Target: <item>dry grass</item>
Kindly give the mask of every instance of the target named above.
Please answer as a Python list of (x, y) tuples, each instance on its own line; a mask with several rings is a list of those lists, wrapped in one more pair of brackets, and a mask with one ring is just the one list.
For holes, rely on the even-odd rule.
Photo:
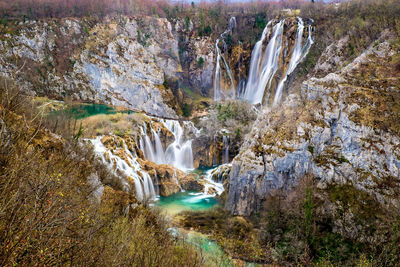
[[(55, 135), (43, 126), (45, 118), (32, 107), (32, 102), (10, 83), (3, 78), (0, 89), (0, 244), (0, 266), (47, 266), (51, 265), (92, 266), (102, 264), (109, 266), (202, 266), (202, 258), (199, 252), (184, 242), (174, 240), (166, 230), (167, 226), (163, 218), (141, 205), (136, 205), (136, 200), (132, 195), (106, 187), (100, 203), (94, 202), (92, 196), (94, 188), (87, 183), (89, 175), (97, 175), (100, 180), (104, 180), (111, 175), (101, 163), (95, 161), (93, 151), (71, 135), (66, 139)], [(68, 126), (66, 130), (59, 127), (60, 132), (73, 134)], [(72, 125), (67, 119), (65, 125)]]

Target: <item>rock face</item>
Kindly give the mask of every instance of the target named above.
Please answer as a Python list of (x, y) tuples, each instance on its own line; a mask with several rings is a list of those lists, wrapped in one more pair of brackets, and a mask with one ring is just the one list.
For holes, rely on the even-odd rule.
[(210, 90), (213, 86), (213, 79), (215, 63), (216, 56), (215, 53), (214, 41), (209, 37), (197, 37), (189, 40), (189, 52), (191, 60), (189, 64), (188, 76), (190, 84), (193, 88), (199, 88), (199, 91), (205, 95), (210, 95)]
[[(385, 32), (379, 40), (351, 63), (321, 78), (311, 78), (303, 83), (300, 92), (289, 95), (281, 105), (264, 111), (255, 122), (252, 132), (248, 135), (239, 155), (234, 159), (229, 181), (229, 192), (225, 208), (236, 215), (248, 215), (260, 209), (269, 193), (276, 189), (290, 190), (306, 175), (313, 176), (318, 182), (318, 187), (324, 189), (333, 184), (340, 185), (349, 184), (375, 197), (383, 204), (392, 204), (399, 208), (399, 200), (394, 198), (400, 189), (400, 116), (398, 104), (400, 100), (398, 72), (390, 59), (396, 52), (390, 44), (391, 34)], [(332, 47), (328, 47), (323, 56), (331, 58)], [(321, 63), (316, 66), (321, 69)], [(340, 47), (340, 43), (335, 46)]]
[(101, 23), (94, 24), (90, 21), (74, 19), (66, 19), (50, 21), (29, 21), (15, 26), (12, 33), (8, 33), (0, 43), (0, 57), (4, 64), (0, 68), (0, 72), (7, 76), (15, 76), (24, 89), (36, 94), (62, 99), (66, 96), (70, 96), (74, 99), (89, 102), (99, 102), (119, 106), (123, 106), (136, 110), (142, 110), (147, 113), (160, 116), (175, 117), (175, 112), (172, 108), (177, 104), (170, 89), (164, 87), (165, 78), (178, 80), (182, 71), (178, 56), (178, 42), (172, 32), (171, 24), (165, 19), (150, 18), (136, 19), (123, 17), (116, 19), (106, 19)]
[(198, 182), (194, 174), (186, 174), (182, 171), (177, 169), (172, 166), (164, 164), (158, 165), (153, 162), (147, 161), (140, 161), (142, 166), (144, 166), (144, 170), (148, 172), (154, 182), (154, 185), (159, 187), (159, 194), (162, 196), (169, 196), (179, 192), (183, 189), (189, 191), (202, 191), (204, 186)]

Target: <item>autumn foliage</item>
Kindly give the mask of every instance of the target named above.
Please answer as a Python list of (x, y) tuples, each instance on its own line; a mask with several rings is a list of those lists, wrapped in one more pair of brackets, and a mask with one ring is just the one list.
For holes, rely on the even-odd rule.
[(152, 14), (154, 13), (163, 14), (163, 9), (168, 3), (164, 0), (15, 0), (11, 1), (7, 0), (0, 0), (0, 12), (3, 16), (7, 15), (11, 17), (22, 17), (24, 16), (28, 18), (53, 17), (66, 17), (70, 16), (79, 17), (90, 15), (103, 15), (113, 13), (121, 13), (130, 15), (139, 14)]

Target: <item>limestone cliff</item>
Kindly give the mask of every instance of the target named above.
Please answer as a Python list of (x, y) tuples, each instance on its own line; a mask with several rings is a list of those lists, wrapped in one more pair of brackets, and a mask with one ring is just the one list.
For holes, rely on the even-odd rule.
[(332, 185), (350, 185), (371, 195), (383, 204), (391, 204), (399, 208), (399, 200), (392, 197), (398, 194), (400, 186), (400, 115), (399, 111), (400, 92), (399, 73), (391, 58), (399, 52), (390, 40), (394, 38), (390, 32), (385, 32), (368, 49), (348, 65), (340, 54), (344, 40), (327, 48), (321, 58), (328, 58), (316, 66), (316, 73), (330, 73), (321, 78), (311, 78), (303, 83), (299, 92), (292, 92), (280, 106), (266, 110), (258, 118), (251, 132), (247, 137), (239, 155), (234, 159), (229, 181), (229, 192), (225, 207), (234, 214), (248, 215), (261, 209), (269, 193), (276, 189), (293, 189), (305, 175), (312, 175), (318, 182), (318, 188), (325, 189)]
[(165, 79), (178, 80), (182, 71), (178, 56), (178, 42), (172, 31), (171, 24), (165, 19), (148, 17), (140, 18), (118, 17), (116, 18), (105, 18), (102, 22), (92, 21), (88, 19), (69, 19), (17, 22), (13, 25), (8, 27), (7, 32), (0, 42), (0, 58), (2, 62), (0, 72), (4, 75), (16, 78), (23, 88), (33, 94), (42, 95), (60, 99), (70, 96), (74, 99), (86, 102), (99, 102), (119, 106), (123, 106), (136, 110), (142, 110), (152, 115), (175, 117), (176, 113), (173, 109), (177, 103), (170, 88), (164, 86)]

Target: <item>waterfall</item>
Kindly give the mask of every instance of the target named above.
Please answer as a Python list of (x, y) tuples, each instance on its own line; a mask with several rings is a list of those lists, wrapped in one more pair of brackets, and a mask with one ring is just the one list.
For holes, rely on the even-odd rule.
[[(136, 194), (136, 198), (140, 201), (151, 199), (153, 199), (157, 196), (154, 187), (153, 183), (148, 173), (141, 169), (141, 165), (137, 162), (136, 158), (129, 150), (124, 140), (122, 138), (122, 147), (118, 149), (120, 153), (115, 154), (112, 152), (101, 142), (102, 136), (90, 140), (94, 147), (94, 152), (100, 157), (103, 162), (112, 172), (118, 176), (118, 172), (122, 173), (127, 177), (131, 177), (134, 182)], [(122, 187), (123, 191), (129, 191), (130, 187), (129, 183), (125, 179), (121, 179)], [(119, 156), (123, 153), (123, 157)], [(109, 161), (106, 160), (107, 157)]]
[(216, 194), (220, 195), (223, 193), (224, 189), (223, 184), (221, 183), (216, 182), (212, 180), (213, 172), (219, 168), (215, 168), (207, 171), (204, 177), (205, 182), (207, 182), (204, 185), (204, 189), (203, 193), (204, 195), (208, 195), (215, 196), (215, 194), (211, 194), (210, 195), (209, 190), (212, 189), (216, 192)]
[(224, 31), (216, 41), (215, 45), (217, 56), (215, 71), (214, 80), (214, 101), (221, 100), (223, 96), (221, 89), (222, 74), (221, 71), (221, 60), (223, 64), (224, 64), (226, 72), (230, 80), (231, 86), (230, 91), (231, 89), (231, 94), (235, 94), (235, 90), (234, 81), (231, 69), (224, 56), (221, 52), (219, 45), (220, 42), (223, 42), (224, 48), (224, 53), (226, 49), (226, 44), (224, 39), (228, 33), (232, 33), (232, 32), (236, 27), (236, 19), (235, 17), (231, 17), (228, 24), (228, 28)]
[(145, 130), (141, 130), (142, 135), (140, 139), (140, 148), (143, 152), (146, 159), (154, 162), (158, 164), (168, 164), (173, 166), (181, 170), (186, 171), (193, 168), (193, 163), (192, 140), (184, 141), (183, 136), (184, 130), (179, 121), (169, 120), (160, 120), (164, 127), (173, 134), (174, 138), (174, 142), (172, 143), (164, 150), (160, 137), (158, 132), (151, 128), (151, 133), (153, 141), (151, 141), (150, 137), (147, 135)]
[(251, 88), (256, 88), (258, 83), (259, 77), (259, 71), (260, 63), (261, 59), (262, 47), (264, 40), (269, 33), (269, 29), (271, 24), (273, 23), (270, 20), (264, 29), (261, 38), (255, 45), (252, 52), (249, 72), (247, 85), (244, 93), (246, 93), (247, 91), (246, 98), (244, 94), (242, 98), (248, 99)]
[(277, 88), (275, 95), (273, 104), (276, 105), (280, 100), (282, 95), (282, 91), (285, 83), (288, 77), (295, 69), (302, 59), (307, 55), (310, 48), (313, 42), (311, 35), (311, 25), (309, 25), (309, 32), (306, 44), (302, 48), (302, 39), (304, 28), (304, 24), (302, 19), (298, 16), (298, 25), (295, 43), (290, 61), (289, 66), (283, 78), (280, 82)]
[[(273, 21), (270, 21), (265, 28), (260, 39), (256, 44), (253, 50), (251, 57), (250, 68), (246, 87), (242, 96), (241, 97), (253, 104), (263, 103), (263, 99), (269, 99), (272, 90), (271, 88), (271, 84), (276, 73), (279, 67), (280, 56), (282, 48), (282, 39), (285, 20), (284, 19), (272, 27), (272, 35), (263, 54), (263, 44), (266, 38), (271, 34), (270, 30)], [(276, 104), (280, 101), (284, 85), (288, 77), (295, 69), (308, 53), (310, 48), (313, 43), (311, 32), (311, 25), (308, 26), (309, 32), (307, 40), (304, 46), (302, 48), (302, 41), (304, 29), (304, 24), (302, 19), (298, 17), (298, 23), (295, 43), (293, 49), (288, 67), (277, 87), (273, 103)]]
[(223, 164), (229, 163), (229, 155), (230, 141), (230, 137), (228, 136), (223, 135), (223, 157), (222, 157), (224, 161), (223, 163), (225, 163)]
[[(264, 53), (263, 57), (261, 58), (261, 51), (254, 56), (260, 57), (254, 64), (258, 64), (254, 68), (252, 74), (250, 69), (249, 75), (252, 79), (246, 87), (246, 91), (244, 97), (246, 99), (253, 104), (261, 103), (262, 104), (266, 87), (268, 84), (268, 89), (269, 89), (273, 78), (278, 68), (279, 62), (279, 56), (281, 51), (282, 45), (282, 39), (284, 23), (285, 20), (281, 20), (279, 23), (274, 26), (273, 31), (273, 35), (270, 40)], [(262, 46), (262, 41), (259, 45)], [(259, 69), (260, 65), (261, 63), (261, 69)]]
[(184, 171), (191, 169), (193, 169), (193, 159), (192, 144), (192, 140), (187, 140), (185, 143), (182, 138), (183, 134), (183, 129), (179, 122), (180, 121), (168, 120), (163, 120), (162, 122), (167, 129), (174, 135), (174, 142), (167, 147), (165, 154), (165, 158), (167, 159), (167, 163), (175, 167)]

